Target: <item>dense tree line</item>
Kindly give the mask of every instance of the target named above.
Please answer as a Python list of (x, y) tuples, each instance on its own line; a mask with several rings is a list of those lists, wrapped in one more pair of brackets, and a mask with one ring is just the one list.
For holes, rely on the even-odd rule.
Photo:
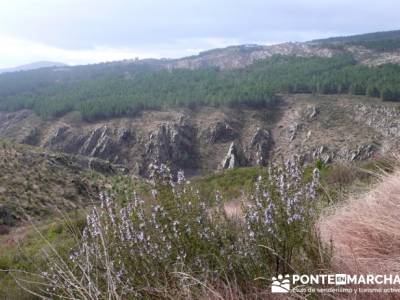
[[(379, 97), (383, 100), (390, 101), (400, 101), (400, 65), (389, 64), (373, 67), (355, 64), (350, 56), (346, 55), (341, 55), (331, 58), (299, 58), (293, 57), (289, 58), (281, 57), (272, 62), (273, 68), (269, 68), (272, 72), (266, 72), (264, 75), (266, 80), (272, 84), (271, 89), (277, 92), (298, 93), (339, 94), (363, 95), (373, 97)], [(261, 62), (261, 68), (266, 67), (267, 62)]]
[(62, 71), (43, 70), (5, 75), (0, 76), (0, 109), (10, 111), (18, 110), (23, 108), (32, 109), (42, 116), (47, 117), (58, 116), (72, 110), (79, 110), (83, 118), (87, 120), (117, 116), (132, 115), (144, 109), (162, 109), (170, 107), (192, 106), (204, 104), (211, 105), (266, 105), (276, 100), (269, 87), (250, 81), (245, 82), (233, 72), (225, 72), (214, 69), (204, 69), (192, 71), (183, 69), (169, 70), (137, 65), (109, 65), (92, 70), (88, 67), (73, 68)]
[(385, 65), (377, 67), (371, 67), (356, 65), (351, 55), (345, 54), (329, 58), (280, 56), (275, 56), (255, 63), (245, 68), (230, 70), (221, 70), (214, 68), (207, 68), (194, 70), (182, 69), (168, 70), (152, 64), (117, 63), (56, 69), (44, 69), (33, 71), (4, 74), (0, 75), (0, 109), (8, 111), (23, 109), (31, 109), (46, 118), (60, 116), (70, 111), (78, 110), (86, 121), (119, 116), (132, 115), (144, 109), (163, 109), (173, 107), (194, 107), (198, 105), (263, 106), (276, 102), (276, 93), (306, 93), (366, 95), (374, 97), (380, 97), (384, 100), (400, 100), (400, 65)]

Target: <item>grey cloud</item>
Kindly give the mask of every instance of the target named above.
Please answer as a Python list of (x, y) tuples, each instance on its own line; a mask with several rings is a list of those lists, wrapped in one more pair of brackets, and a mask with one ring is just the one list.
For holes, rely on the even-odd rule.
[[(2, 5), (0, 12), (0, 35), (25, 39), (64, 49), (92, 49), (96, 47), (125, 48), (157, 51), (156, 47), (163, 45), (167, 48), (175, 47), (196, 48), (207, 47), (205, 40), (217, 39), (242, 43), (262, 42), (266, 43), (286, 41), (301, 41), (333, 35), (341, 35), (386, 30), (397, 29), (400, 4), (397, 0), (366, 1), (356, 0), (350, 1), (338, 0), (334, 1), (314, 0), (263, 0), (191, 0), (149, 0), (145, 1), (119, 0), (33, 0), (29, 1), (15, 0)], [(182, 53), (184, 49), (176, 49), (176, 53)]]

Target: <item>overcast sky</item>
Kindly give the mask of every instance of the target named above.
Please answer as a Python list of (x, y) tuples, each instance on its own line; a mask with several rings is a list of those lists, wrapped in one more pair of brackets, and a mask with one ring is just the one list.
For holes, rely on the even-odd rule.
[(70, 64), (82, 64), (139, 57), (143, 58), (180, 57), (198, 53), (203, 50), (237, 44), (253, 43), (270, 44), (288, 41), (303, 41), (325, 37), (388, 30), (400, 29), (400, 0), (394, 0), (235, 0), (60, 0), (0, 0), (0, 68), (14, 66), (41, 60), (47, 60), (63, 62)]

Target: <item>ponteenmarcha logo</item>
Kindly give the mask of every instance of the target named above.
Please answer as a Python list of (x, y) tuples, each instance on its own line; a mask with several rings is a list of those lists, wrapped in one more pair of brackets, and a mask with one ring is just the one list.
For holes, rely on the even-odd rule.
[(288, 293), (290, 290), (290, 276), (288, 275), (283, 276), (281, 274), (277, 276), (279, 277), (272, 277), (272, 281), (271, 290), (272, 293)]
[(399, 288), (400, 282), (400, 275), (394, 275), (390, 274), (386, 275), (376, 274), (357, 275), (341, 274), (316, 274), (312, 275), (300, 274), (287, 275), (278, 274), (280, 275), (272, 277), (271, 293), (287, 293), (291, 291), (291, 287), (294, 292), (299, 286), (305, 287), (320, 286), (342, 286), (346, 285), (373, 286), (385, 285), (396, 286)]

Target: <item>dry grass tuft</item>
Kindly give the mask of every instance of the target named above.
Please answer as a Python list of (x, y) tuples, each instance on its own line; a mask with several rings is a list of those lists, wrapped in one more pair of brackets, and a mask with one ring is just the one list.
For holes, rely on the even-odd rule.
[(341, 207), (334, 208), (331, 213), (324, 216), (320, 224), (321, 237), (327, 243), (332, 242), (334, 249), (334, 256), (332, 260), (332, 267), (335, 272), (345, 272), (351, 274), (396, 274), (400, 272), (400, 170), (390, 175), (383, 176), (381, 181), (367, 194), (351, 199)]

